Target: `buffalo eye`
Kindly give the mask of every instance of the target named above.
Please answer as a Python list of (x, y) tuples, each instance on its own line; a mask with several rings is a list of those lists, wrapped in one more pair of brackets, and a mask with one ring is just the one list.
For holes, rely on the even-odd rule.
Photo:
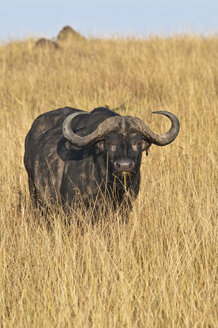
[(107, 146), (109, 150), (113, 152), (116, 151), (117, 145), (109, 141), (106, 141), (106, 146)]
[(110, 147), (112, 152), (113, 150), (113, 153), (116, 149), (116, 145), (111, 145)]
[(115, 150), (116, 152), (116, 145), (112, 144), (111, 143), (108, 147), (110, 151), (114, 152)]
[(142, 141), (137, 141), (139, 142), (134, 142), (136, 143), (132, 144), (132, 147), (133, 151), (137, 151), (141, 148), (142, 144)]

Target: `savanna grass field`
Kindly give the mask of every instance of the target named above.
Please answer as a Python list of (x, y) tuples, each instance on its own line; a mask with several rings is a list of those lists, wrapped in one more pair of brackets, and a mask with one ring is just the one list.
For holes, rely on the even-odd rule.
[[(217, 328), (216, 251), (217, 234), (216, 213), (217, 167), (216, 162), (216, 118), (218, 107), (218, 38), (216, 34), (208, 37), (191, 35), (163, 37), (135, 38), (88, 39), (62, 42), (59, 49), (35, 48), (35, 39), (15, 40), (0, 45), (0, 268), (0, 327), (60, 328), (65, 327), (131, 328), (162, 327)], [(118, 214), (100, 212), (97, 223), (91, 224), (90, 219), (93, 214), (91, 209), (84, 213), (78, 208), (73, 209), (71, 223), (65, 224), (62, 211), (51, 211), (46, 219), (32, 206), (28, 189), (27, 176), (23, 163), (25, 137), (34, 119), (40, 114), (60, 107), (69, 106), (90, 111), (105, 104), (121, 114), (136, 116), (142, 119), (157, 133), (163, 133), (169, 129), (170, 121), (162, 116), (150, 114), (155, 110), (165, 110), (173, 112), (180, 119), (181, 131), (173, 143), (164, 147), (151, 146), (148, 156), (143, 155), (141, 170), (141, 182), (139, 195), (130, 214), (128, 223), (122, 223)], [(82, 224), (75, 224), (78, 219)]]

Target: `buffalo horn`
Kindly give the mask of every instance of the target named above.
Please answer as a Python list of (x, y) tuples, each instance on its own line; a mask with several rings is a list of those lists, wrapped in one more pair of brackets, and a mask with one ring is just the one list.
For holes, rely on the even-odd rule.
[(169, 131), (163, 134), (159, 135), (153, 132), (143, 121), (138, 118), (130, 116), (115, 116), (108, 118), (99, 125), (96, 130), (86, 136), (82, 137), (76, 134), (72, 131), (71, 124), (72, 120), (79, 115), (84, 114), (88, 114), (90, 113), (80, 111), (70, 115), (64, 120), (62, 128), (64, 137), (70, 141), (74, 146), (80, 147), (84, 147), (92, 145), (97, 142), (104, 139), (104, 136), (108, 133), (114, 131), (121, 131), (125, 129), (130, 133), (138, 132), (142, 134), (146, 140), (159, 146), (163, 146), (169, 144), (175, 139), (179, 132), (180, 126), (179, 121), (175, 115), (169, 112), (165, 111), (157, 111), (152, 113), (162, 114), (166, 116), (170, 119), (171, 123), (171, 127)]
[(100, 124), (99, 125), (96, 130), (86, 136), (82, 137), (76, 134), (72, 131), (71, 124), (72, 120), (77, 116), (83, 114), (90, 114), (87, 112), (77, 112), (66, 117), (66, 118), (63, 123), (62, 128), (63, 133), (64, 137), (70, 141), (74, 146), (80, 147), (84, 147), (89, 146), (103, 139), (105, 135), (106, 134), (117, 129), (122, 121), (122, 117), (118, 116), (116, 116), (108, 118)]
[(154, 113), (164, 115), (168, 117), (170, 119), (171, 123), (171, 127), (169, 131), (163, 134), (159, 135), (153, 132), (148, 126), (146, 126), (148, 125), (138, 118), (134, 117), (129, 117), (128, 122), (134, 131), (136, 131), (142, 134), (145, 138), (147, 140), (150, 142), (159, 146), (164, 146), (172, 142), (177, 136), (179, 132), (180, 126), (180, 124), (178, 118), (173, 114), (169, 112), (165, 111), (156, 111), (152, 113)]

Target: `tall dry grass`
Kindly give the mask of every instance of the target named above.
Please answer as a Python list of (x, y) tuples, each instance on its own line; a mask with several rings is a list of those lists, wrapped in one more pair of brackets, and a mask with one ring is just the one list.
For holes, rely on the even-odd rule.
[[(179, 37), (175, 36), (164, 39), (156, 37), (145, 40), (94, 40), (80, 41), (62, 44), (62, 51), (53, 51), (34, 48), (34, 40), (14, 41), (0, 47), (0, 265), (0, 327), (117, 327), (164, 327), (217, 327), (216, 288), (216, 191), (217, 185), (216, 154), (216, 129), (215, 122), (218, 105), (218, 36), (208, 37), (189, 36)], [(102, 217), (97, 225), (84, 224), (83, 230), (75, 224), (67, 226), (63, 224), (63, 214), (51, 213), (49, 218), (52, 222), (52, 227), (48, 228), (44, 219), (31, 207), (27, 185), (27, 176), (23, 166), (24, 138), (34, 119), (41, 113), (66, 105), (89, 110), (106, 104), (123, 114), (135, 115), (145, 120), (158, 133), (170, 128), (167, 119), (151, 115), (151, 111), (159, 109), (173, 111), (181, 120), (181, 131), (174, 143), (164, 148), (152, 146), (148, 157), (144, 157), (141, 169), (142, 179), (139, 197), (135, 203), (128, 224), (121, 224), (118, 215)], [(83, 216), (77, 212), (81, 219), (88, 223), (89, 213)]]

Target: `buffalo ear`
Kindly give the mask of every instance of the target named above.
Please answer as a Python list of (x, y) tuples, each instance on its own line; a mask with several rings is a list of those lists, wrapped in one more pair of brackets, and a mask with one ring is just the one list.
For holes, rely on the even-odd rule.
[(147, 142), (147, 141), (143, 139), (142, 144), (142, 151), (146, 151), (146, 157), (148, 154), (148, 150), (151, 145), (151, 144)]
[(95, 144), (95, 146), (98, 154), (99, 153), (100, 153), (104, 151), (104, 141), (100, 141)]

